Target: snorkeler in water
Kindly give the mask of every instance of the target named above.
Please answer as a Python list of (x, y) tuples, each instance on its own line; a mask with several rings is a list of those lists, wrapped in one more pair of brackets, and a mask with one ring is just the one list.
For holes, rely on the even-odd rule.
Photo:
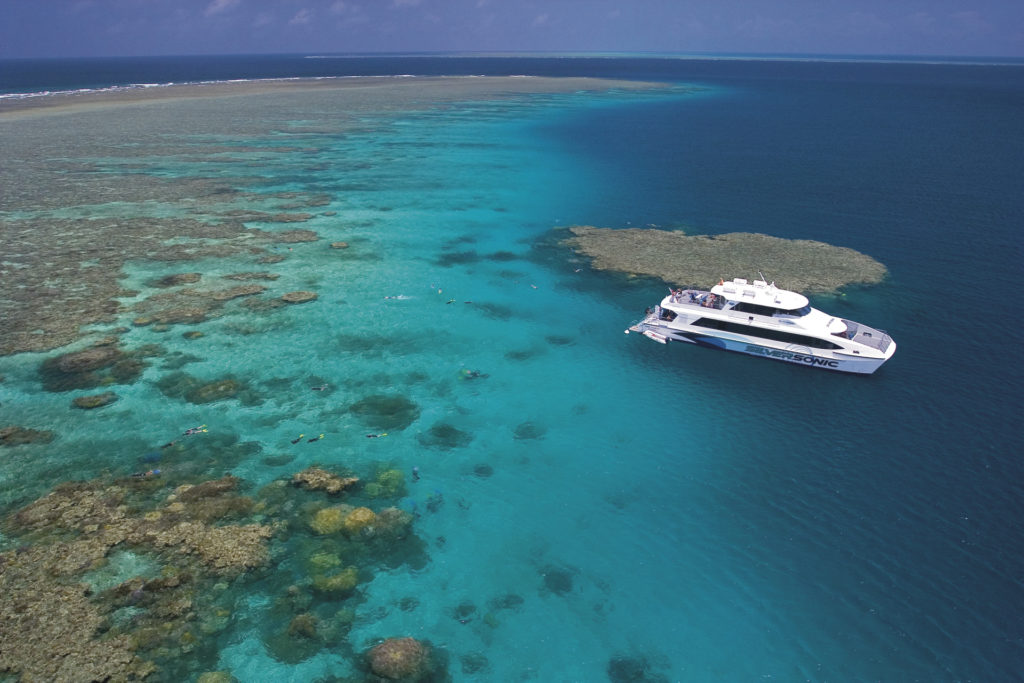
[(318, 441), (324, 438), (324, 434), (320, 433), (319, 436), (312, 438), (307, 440), (307, 443), (310, 443)]
[(381, 433), (379, 434), (368, 434), (367, 433), (366, 438), (376, 438), (385, 437), (389, 434), (385, 433)]
[(300, 434), (298, 437), (292, 440), (291, 441), (292, 444), (295, 444), (302, 440), (304, 436), (304, 434)]

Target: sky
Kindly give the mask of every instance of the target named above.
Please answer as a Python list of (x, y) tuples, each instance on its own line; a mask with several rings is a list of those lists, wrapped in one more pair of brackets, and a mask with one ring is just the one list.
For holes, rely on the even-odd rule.
[(739, 53), (1024, 57), (1024, 0), (0, 0), (0, 57), (76, 57), (203, 54), (417, 52), (594, 52)]

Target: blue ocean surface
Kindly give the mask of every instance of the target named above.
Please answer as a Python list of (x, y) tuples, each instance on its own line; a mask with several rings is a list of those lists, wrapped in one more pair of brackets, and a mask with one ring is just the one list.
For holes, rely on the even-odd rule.
[[(638, 58), (294, 57), (3, 62), (0, 92), (27, 93), (152, 83), (356, 75), (580, 75), (671, 82), (670, 89), (533, 95), (367, 115), (361, 129), (336, 135), (316, 129), (332, 113), (311, 106), (251, 192), (314, 192), (331, 198), (304, 227), (325, 241), (282, 246), (273, 291), (316, 290), (317, 301), (264, 314), (238, 312), (198, 324), (199, 340), (136, 326), (124, 338), (193, 356), (186, 372), (210, 380), (229, 372), (260, 391), (262, 399), (194, 405), (157, 389), (173, 369), (151, 364), (135, 384), (117, 387), (119, 402), (94, 412), (68, 410), (69, 394), (43, 391), (37, 368), (60, 351), (0, 356), (0, 422), (55, 430), (55, 442), (0, 450), (0, 504), (7, 515), (63, 481), (134, 472), (151, 452), (168, 476), (193, 464), (158, 458), (161, 443), (198, 424), (210, 430), (193, 438), (259, 443), (259, 452), (231, 456), (230, 472), (260, 487), (310, 464), (361, 469), (379, 463), (401, 471), (422, 559), (383, 566), (359, 586), (347, 641), (356, 653), (391, 635), (422, 638), (447, 657), (446, 675), (456, 681), (1010, 681), (1024, 678), (1024, 509), (1018, 331), (1024, 210), (1024, 67), (1017, 65)], [(665, 283), (598, 272), (560, 243), (556, 227), (578, 224), (617, 228), (655, 226), (706, 235), (742, 231), (826, 242), (868, 253), (889, 267), (884, 283), (811, 299), (822, 310), (887, 330), (899, 345), (896, 356), (871, 377), (847, 376), (695, 347), (654, 344), (622, 330), (665, 293)], [(259, 622), (282, 587), (302, 580), (303, 547), (277, 540), (274, 568), (231, 607), (237, 627), (213, 635), (202, 667), (230, 671), (239, 681), (360, 679), (351, 658), (325, 648), (298, 662), (283, 662), (261, 641)], [(233, 166), (197, 154), (123, 159), (115, 148), (107, 159), (87, 159), (103, 172), (183, 179), (234, 175)], [(418, 407), (412, 424), (374, 439), (348, 406), (379, 393), (402, 397)], [(182, 265), (136, 261), (125, 264), (123, 288), (143, 292), (154, 275), (197, 270), (208, 280), (241, 267), (213, 260)], [(282, 136), (239, 135), (215, 142), (239, 147), (235, 159), (282, 146)], [(772, 263), (752, 263), (735, 277), (773, 276)], [(351, 244), (343, 261), (324, 244), (336, 239)], [(266, 455), (292, 453), (287, 466), (268, 465)], [(106, 207), (89, 211), (157, 211), (152, 207)], [(20, 541), (0, 535), (5, 553)]]

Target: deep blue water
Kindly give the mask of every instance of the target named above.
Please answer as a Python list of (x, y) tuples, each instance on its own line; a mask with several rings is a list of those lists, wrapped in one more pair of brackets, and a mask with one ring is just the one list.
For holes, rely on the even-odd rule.
[(425, 75), (496, 75), (584, 76), (650, 80), (721, 81), (745, 80), (892, 83), (932, 83), (940, 87), (955, 85), (1000, 89), (1019, 87), (1024, 81), (1024, 66), (978, 62), (953, 62), (937, 65), (890, 58), (886, 61), (822, 61), (811, 56), (796, 60), (693, 58), (684, 59), (660, 56), (614, 57), (545, 56), (527, 57), (455, 55), (394, 56), (300, 55), (227, 55), (215, 56), (55, 59), (0, 59), (0, 93), (25, 93), (137, 84), (249, 79), (334, 76)]
[[(658, 431), (645, 446), (621, 436), (628, 451), (599, 450), (600, 434), (577, 435), (602, 459), (631, 462), (641, 507), (650, 518), (650, 547), (715, 546), (695, 559), (680, 550), (665, 550), (663, 567), (636, 569), (640, 609), (664, 601), (665, 614), (635, 615), (636, 622), (671, 625), (669, 642), (639, 642), (674, 659), (666, 669), (671, 680), (748, 680), (752, 672), (769, 671), (786, 680), (1019, 680), (1024, 674), (1024, 501), (1020, 405), (1024, 375), (1018, 358), (1024, 177), (1024, 67), (997, 65), (636, 59), (378, 57), (321, 59), (267, 56), (2, 62), (0, 92), (29, 92), (146, 83), (303, 76), (406, 74), (517, 74), (602, 76), (698, 84), (704, 89), (687, 97), (630, 97), (538, 117), (530, 132), (546, 152), (580, 170), (558, 208), (565, 222), (621, 227), (651, 224), (704, 233), (747, 231), (824, 241), (864, 251), (887, 265), (891, 276), (881, 285), (814, 299), (823, 309), (888, 330), (900, 346), (893, 360), (872, 377), (846, 377), (698, 349), (660, 346), (622, 337), (620, 330), (662, 291), (603, 276), (578, 286), (622, 314), (582, 326), (599, 343), (578, 350), (607, 355), (618, 376), (594, 379), (599, 392), (641, 381), (655, 413), (643, 427)], [(626, 393), (601, 395), (610, 416)], [(702, 652), (691, 670), (674, 656)], [(751, 662), (732, 665), (749, 642)], [(604, 464), (579, 464), (581, 478)], [(772, 278), (772, 264), (751, 264)], [(608, 542), (623, 553), (629, 544)]]

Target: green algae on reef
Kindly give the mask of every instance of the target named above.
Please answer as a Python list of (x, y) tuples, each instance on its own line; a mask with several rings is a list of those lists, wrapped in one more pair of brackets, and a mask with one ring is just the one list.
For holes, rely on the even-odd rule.
[(790, 240), (757, 233), (732, 233), (720, 235), (688, 235), (682, 231), (669, 231), (657, 229), (618, 229), (575, 226), (567, 228), (573, 235), (563, 242), (579, 253), (592, 259), (592, 268), (658, 278), (672, 285), (706, 288), (723, 278), (729, 279), (763, 271), (787, 289), (804, 292), (832, 292), (849, 284), (876, 284), (888, 273), (886, 267), (874, 259), (855, 250), (810, 240)]

